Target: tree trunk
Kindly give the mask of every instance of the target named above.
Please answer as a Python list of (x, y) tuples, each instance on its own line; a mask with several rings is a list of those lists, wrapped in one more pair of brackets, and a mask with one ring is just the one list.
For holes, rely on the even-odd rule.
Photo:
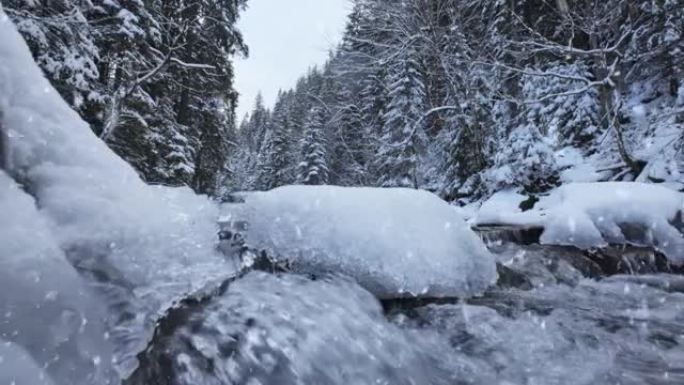
[(569, 7), (567, 1), (565, 0), (556, 0), (557, 6), (559, 10), (564, 16), (568, 15), (569, 11)]
[[(635, 175), (639, 175), (643, 167), (631, 157), (625, 145), (623, 127), (619, 117), (621, 104), (616, 105), (615, 101), (622, 96), (618, 87), (614, 83), (608, 84), (603, 83), (599, 88), (599, 103), (601, 110), (601, 123), (605, 130), (615, 129), (616, 134), (617, 148), (620, 156), (623, 161), (632, 171)], [(596, 79), (604, 79), (610, 75), (609, 65), (608, 67), (609, 59), (605, 53), (595, 55), (594, 60), (594, 72)], [(590, 37), (591, 48), (595, 50), (600, 48), (597, 36), (593, 33)]]
[(188, 126), (190, 121), (189, 114), (190, 95), (188, 90), (184, 89), (181, 94), (180, 100), (177, 105), (176, 110), (178, 123), (184, 125)]
[(2, 124), (2, 118), (3, 114), (1, 109), (0, 112), (0, 170), (6, 170), (8, 161), (8, 151), (7, 146), (8, 146), (5, 134), (5, 130)]

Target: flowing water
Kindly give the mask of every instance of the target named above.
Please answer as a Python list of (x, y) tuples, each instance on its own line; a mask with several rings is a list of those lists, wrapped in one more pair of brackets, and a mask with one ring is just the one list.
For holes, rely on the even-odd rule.
[(351, 280), (340, 276), (314, 277), (290, 274), (254, 271), (230, 283), (220, 295), (188, 304), (169, 315), (147, 350), (140, 355), (141, 365), (127, 385), (312, 384), (645, 384), (684, 384), (684, 276), (664, 273), (601, 276), (601, 267), (594, 262), (570, 257), (571, 251), (510, 245), (497, 250), (502, 269), (500, 283), (483, 296), (465, 301), (456, 299), (379, 301)]

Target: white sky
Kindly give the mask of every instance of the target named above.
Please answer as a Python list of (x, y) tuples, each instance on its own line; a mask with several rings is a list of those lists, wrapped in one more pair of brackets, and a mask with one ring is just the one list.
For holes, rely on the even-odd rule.
[(351, 5), (347, 0), (249, 0), (247, 11), (242, 14), (238, 25), (242, 31), (250, 52), (249, 59), (235, 58), (236, 86), (240, 96), (236, 113), (239, 120), (253, 107), (255, 97), (260, 90), (269, 109), (273, 106), (279, 89), (288, 89), (293, 87), (299, 77), (305, 74), (308, 68), (325, 62), (329, 50), (339, 43)]

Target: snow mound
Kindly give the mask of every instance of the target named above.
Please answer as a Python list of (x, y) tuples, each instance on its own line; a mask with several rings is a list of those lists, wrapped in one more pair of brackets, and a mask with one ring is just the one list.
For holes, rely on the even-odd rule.
[(480, 293), (497, 279), (494, 260), (478, 237), (470, 230), (458, 212), (433, 194), (424, 191), (405, 189), (350, 188), (327, 186), (287, 186), (270, 191), (247, 195), (245, 204), (232, 206), (242, 210), (232, 212), (238, 219), (242, 216), (249, 223), (245, 238), (249, 246), (267, 250), (278, 259), (287, 260), (295, 270), (310, 273), (338, 272), (353, 277), (365, 288), (380, 298), (407, 296), (462, 296)]
[(682, 234), (682, 214), (684, 210), (684, 194), (657, 185), (629, 182), (605, 182), (603, 183), (580, 183), (563, 185), (535, 205), (534, 209), (524, 212), (510, 210), (506, 212), (499, 211), (502, 205), (497, 203), (502, 197), (494, 195), (492, 203), (485, 203), (474, 222), (478, 225), (491, 224), (508, 225), (528, 227), (537, 226), (545, 228), (541, 238), (541, 244), (570, 245), (585, 249), (596, 247), (603, 247), (609, 244), (630, 244), (652, 247), (664, 253), (672, 262), (684, 263), (684, 238)]
[[(27, 46), (6, 15), (0, 10), (0, 127), (5, 135), (5, 162), (8, 175), (33, 197), (48, 236), (33, 239), (36, 248), (43, 248), (52, 253), (60, 253), (92, 283), (104, 297), (101, 301), (107, 305), (113, 313), (109, 319), (117, 366), (124, 377), (136, 366), (135, 355), (146, 346), (156, 319), (169, 305), (190, 292), (209, 286), (233, 273), (235, 268), (215, 248), (217, 228), (218, 206), (207, 198), (195, 195), (192, 190), (147, 186), (131, 167), (111, 151), (61, 98), (35, 64)], [(23, 233), (13, 217), (5, 215), (1, 227), (3, 233)], [(49, 278), (60, 281), (67, 287), (74, 274), (59, 269)], [(13, 196), (10, 207), (20, 200)], [(22, 253), (8, 257), (20, 258)]]

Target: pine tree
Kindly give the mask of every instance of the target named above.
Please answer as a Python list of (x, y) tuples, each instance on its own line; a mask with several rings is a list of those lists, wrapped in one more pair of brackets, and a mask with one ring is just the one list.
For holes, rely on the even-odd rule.
[(4, 9), (13, 20), (19, 31), (23, 35), (37, 62), (53, 85), (65, 100), (75, 109), (80, 112), (84, 111), (89, 102), (102, 102), (101, 85), (99, 81), (100, 74), (97, 64), (100, 60), (101, 50), (96, 44), (97, 37), (96, 32), (87, 19), (85, 13), (86, 9), (81, 6), (82, 2), (71, 0), (37, 0), (33, 1), (15, 0), (2, 1)]
[(258, 169), (258, 173), (257, 188), (267, 190), (277, 187), (294, 183), (293, 167), (292, 138), (292, 130), (291, 123), (288, 118), (288, 99), (286, 93), (280, 93), (273, 112), (262, 147), (259, 155), (260, 159)]
[(377, 170), (380, 176), (377, 185), (384, 187), (418, 187), (417, 165), (420, 145), (424, 135), (421, 124), (422, 115), (424, 111), (425, 90), (418, 64), (415, 59), (415, 54), (410, 48), (408, 53), (394, 64), (390, 69), (388, 102), (387, 110), (383, 117), (384, 121), (383, 134), (379, 151), (376, 156)]
[(262, 95), (260, 91), (256, 96), (254, 104), (246, 129), (246, 133), (248, 133), (250, 141), (249, 145), (251, 150), (254, 152), (258, 152), (259, 148), (262, 146), (269, 117), (269, 112), (265, 107)]
[(236, 137), (234, 147), (230, 153), (228, 164), (228, 168), (232, 177), (225, 181), (224, 185), (227, 191), (244, 191), (254, 189), (255, 181), (255, 173), (257, 165), (258, 151), (253, 151), (250, 145), (253, 138), (249, 133), (250, 119), (249, 113), (246, 113), (242, 120), (236, 133)]
[(324, 135), (325, 119), (323, 110), (319, 107), (314, 107), (311, 110), (304, 128), (304, 136), (301, 141), (300, 146), (300, 161), (297, 167), (297, 183), (308, 185), (321, 185), (328, 184), (328, 173), (326, 143)]
[(233, 89), (232, 57), (247, 50), (235, 25), (240, 11), (245, 7), (245, 0), (116, 0), (93, 0), (82, 2), (71, 0), (50, 0), (20, 1), (6, 1), (7, 11), (20, 27), (38, 62), (61, 94), (91, 125), (94, 131), (117, 153), (135, 167), (146, 181), (171, 185), (189, 185), (201, 193), (213, 194), (223, 178), (235, 124), (234, 112), (237, 96)]
[(367, 164), (370, 157), (369, 151), (370, 147), (369, 136), (364, 129), (360, 110), (353, 101), (350, 94), (344, 94), (343, 99), (347, 100), (347, 104), (341, 107), (337, 113), (337, 122), (333, 123), (331, 165), (331, 178), (335, 185), (353, 186), (366, 185), (368, 175)]
[[(575, 94), (565, 95), (583, 87), (583, 83), (554, 76), (523, 76), (521, 80), (522, 94), (526, 101), (524, 120), (532, 129), (537, 130), (540, 135), (545, 136), (560, 146), (569, 145), (585, 148), (600, 130), (600, 123), (598, 93), (596, 89), (590, 89), (585, 92)], [(551, 63), (548, 72), (571, 78), (589, 77), (588, 71), (582, 63), (575, 63), (564, 65)], [(531, 68), (529, 72), (535, 72)]]
[(267, 128), (269, 124), (270, 117), (270, 113), (264, 104), (262, 94), (260, 92), (255, 99), (252, 111), (243, 118), (237, 133), (237, 146), (231, 155), (231, 168), (237, 179), (232, 183), (240, 190), (247, 190), (256, 188), (257, 180), (256, 170), (263, 165), (263, 160), (260, 156), (260, 152), (263, 147), (267, 137)]

